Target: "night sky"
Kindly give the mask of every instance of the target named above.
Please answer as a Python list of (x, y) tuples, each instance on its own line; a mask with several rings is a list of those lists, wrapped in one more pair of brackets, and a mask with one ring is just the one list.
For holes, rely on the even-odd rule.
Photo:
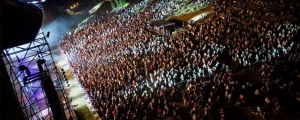
[(70, 15), (63, 11), (64, 8), (67, 8), (72, 4), (76, 2), (79, 2), (80, 5), (79, 6), (76, 10), (77, 11), (87, 12), (87, 11), (95, 5), (96, 5), (97, 1), (91, 0), (87, 1), (89, 0), (47, 0), (42, 4), (45, 12), (46, 17), (43, 20), (43, 25), (46, 25), (52, 22), (58, 18), (65, 18), (67, 19), (71, 17), (74, 18), (75, 16), (78, 20), (79, 19), (82, 17), (86, 17), (86, 14), (76, 15)]

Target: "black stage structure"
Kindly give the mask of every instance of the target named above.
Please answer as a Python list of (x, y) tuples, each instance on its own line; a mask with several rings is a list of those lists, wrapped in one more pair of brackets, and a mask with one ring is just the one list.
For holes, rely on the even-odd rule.
[(6, 120), (70, 120), (77, 119), (71, 105), (71, 99), (66, 96), (64, 84), (64, 79), (61, 72), (57, 70), (50, 48), (49, 44), (46, 39), (47, 35), (49, 38), (49, 31), (46, 35), (40, 31), (43, 17), (43, 11), (36, 6), (16, 0), (1, 0), (1, 48), (0, 52), (1, 56), (0, 62), (1, 66), (1, 80), (0, 78), (1, 86), (1, 119)]
[(167, 29), (170, 33), (168, 34), (170, 34), (175, 31), (175, 23), (166, 21), (164, 20), (154, 20), (146, 22), (151, 26), (153, 27), (162, 29), (166, 32)]

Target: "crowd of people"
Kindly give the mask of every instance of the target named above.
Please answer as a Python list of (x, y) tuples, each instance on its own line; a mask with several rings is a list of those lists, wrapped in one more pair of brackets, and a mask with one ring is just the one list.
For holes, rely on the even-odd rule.
[[(266, 117), (277, 114), (280, 110), (281, 100), (273, 91), (278, 88), (295, 99), (299, 98), (299, 92), (293, 82), (297, 78), (299, 68), (289, 65), (300, 61), (300, 44), (297, 38), (299, 27), (296, 23), (300, 4), (295, 0), (277, 2), (265, 0), (250, 1), (216, 0), (211, 1), (213, 11), (208, 19), (196, 22), (187, 29), (182, 29), (170, 37), (152, 33), (153, 28), (147, 24), (147, 21), (160, 18), (162, 11), (154, 6), (173, 1), (171, 0), (149, 0), (145, 3), (140, 0), (128, 7), (115, 13), (98, 14), (88, 22), (87, 28), (79, 29), (65, 36), (59, 46), (68, 57), (74, 73), (90, 98), (100, 118), (105, 119), (151, 119), (156, 118), (165, 119), (169, 118), (176, 119), (191, 119), (195, 120), (206, 119), (226, 119), (226, 111), (223, 107), (232, 105), (238, 107), (249, 102), (247, 98), (249, 92), (257, 98), (263, 98), (265, 102), (262, 106), (259, 101), (253, 102), (250, 111), (262, 117)], [(257, 69), (252, 66), (260, 66), (256, 71), (261, 72), (259, 81), (263, 84), (254, 85), (254, 81), (245, 81), (234, 78), (233, 74), (238, 70)], [(263, 17), (278, 17), (275, 22), (264, 21)], [(143, 4), (150, 6), (143, 9), (147, 14), (137, 13)], [(164, 4), (165, 9), (175, 9), (173, 4)], [(206, 1), (194, 1), (195, 4), (210, 3)], [(256, 5), (256, 7), (249, 7), (249, 2)], [(186, 115), (182, 111), (190, 111)], [(271, 108), (273, 112), (266, 112)]]

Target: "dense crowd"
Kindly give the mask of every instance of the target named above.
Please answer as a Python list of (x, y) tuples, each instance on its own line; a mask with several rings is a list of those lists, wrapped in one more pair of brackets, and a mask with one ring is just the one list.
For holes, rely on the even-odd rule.
[[(210, 1), (196, 0), (190, 3), (199, 4), (195, 9), (203, 4), (209, 4), (213, 6), (213, 11), (209, 18), (190, 25), (189, 29), (182, 29), (170, 37), (152, 33), (153, 28), (147, 24), (147, 21), (160, 18), (164, 14), (160, 7), (170, 11), (178, 9), (176, 1), (168, 0), (149, 0), (143, 2), (139, 1), (126, 8), (115, 13), (99, 14), (88, 22), (86, 28), (76, 30), (70, 34), (65, 35), (60, 45), (63, 51), (68, 57), (74, 73), (90, 98), (100, 118), (107, 119), (148, 119), (152, 117), (156, 118), (189, 119), (197, 120), (204, 119), (226, 119), (226, 113), (223, 106), (232, 104), (237, 107), (248, 102), (244, 95), (250, 91), (255, 97), (264, 99), (265, 104), (261, 105), (258, 100), (249, 110), (263, 117), (267, 117), (265, 109), (272, 109), (274, 114), (278, 113), (281, 104), (276, 95), (270, 93), (270, 85), (275, 85), (296, 99), (300, 97), (299, 92), (292, 83), (299, 73), (299, 69), (289, 65), (289, 64), (300, 60), (300, 42), (296, 40), (300, 27), (296, 24), (299, 13), (299, 3), (295, 0), (277, 2), (265, 0), (250, 1), (257, 6), (258, 7), (249, 7), (249, 1), (217, 0)], [(253, 82), (244, 82), (233, 77), (235, 70), (243, 70), (252, 68), (259, 64), (260, 79), (263, 84), (259, 86), (252, 86)], [(261, 17), (279, 17), (275, 22), (268, 22)], [(182, 109), (189, 111), (189, 118), (179, 113)], [(147, 14), (137, 12), (143, 9), (142, 5), (149, 5), (144, 10)], [(167, 12), (171, 15), (176, 12)], [(232, 62), (239, 65), (231, 65)], [(227, 62), (228, 57), (231, 62)]]

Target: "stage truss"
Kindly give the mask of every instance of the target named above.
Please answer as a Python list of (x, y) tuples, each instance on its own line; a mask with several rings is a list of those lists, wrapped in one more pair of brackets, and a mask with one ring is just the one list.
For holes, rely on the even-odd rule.
[[(44, 90), (42, 86), (41, 76), (46, 75), (51, 77), (60, 101), (59, 105), (64, 109), (65, 115), (67, 119), (77, 119), (71, 105), (71, 98), (68, 98), (65, 89), (65, 82), (61, 72), (57, 70), (49, 45), (43, 32), (37, 35), (35, 40), (29, 43), (11, 48), (5, 49), (1, 55), (5, 65), (7, 71), (10, 77), (11, 84), (13, 88), (16, 97), (17, 97), (22, 110), (25, 115), (25, 118), (31, 120), (53, 120), (53, 115)], [(37, 61), (43, 59), (46, 61), (43, 67), (46, 72), (41, 73), (38, 68)], [(20, 70), (21, 66), (27, 68), (27, 71), (23, 69)], [(24, 78), (28, 78), (28, 80), (24, 81)], [(34, 77), (38, 75), (40, 77)]]

